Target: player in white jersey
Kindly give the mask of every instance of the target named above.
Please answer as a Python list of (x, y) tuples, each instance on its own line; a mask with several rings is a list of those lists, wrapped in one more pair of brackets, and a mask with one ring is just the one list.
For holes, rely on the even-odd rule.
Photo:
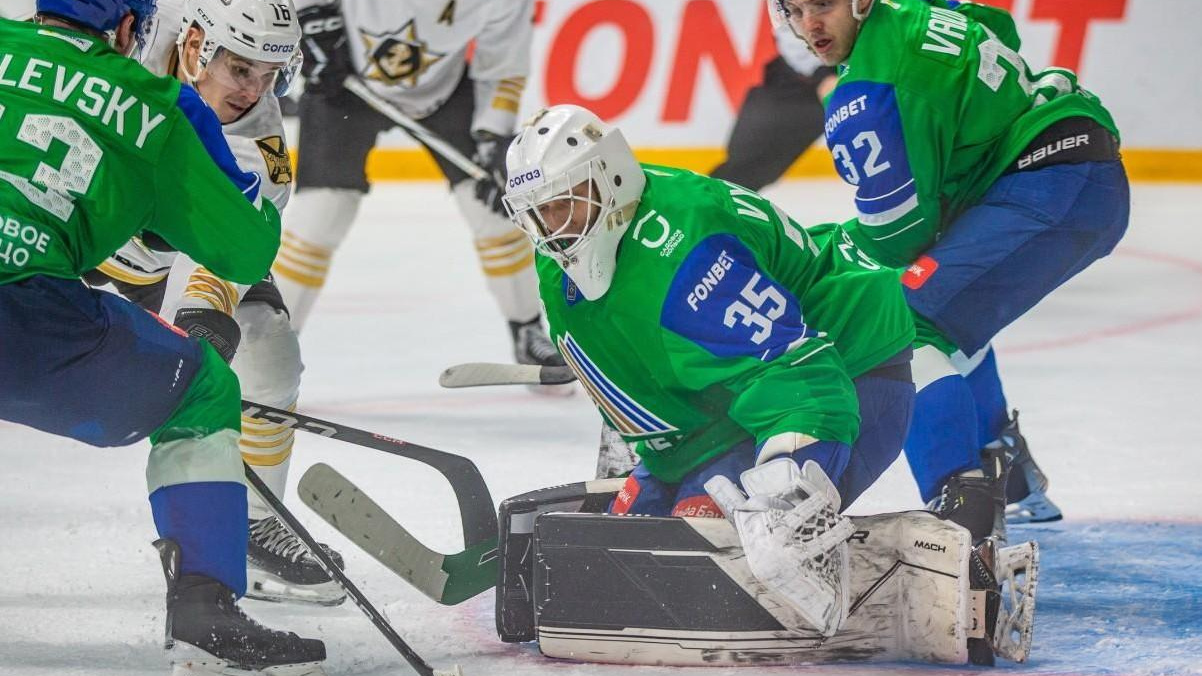
[[(306, 87), (299, 106), (300, 132), (296, 206), (285, 218), (283, 240), (273, 271), (292, 312), (293, 326), (302, 327), (327, 277), (334, 252), (346, 236), (369, 185), (364, 163), (379, 134), (395, 125), (341, 86), (346, 76), (356, 76), (403, 113), (415, 119), (504, 181), (504, 153), (514, 133), (519, 102), (529, 67), (534, 1), (522, 0), (298, 0), (304, 37)], [(433, 157), (448, 180), (459, 209), (471, 229), (487, 285), (510, 326), (517, 362), (563, 365), (542, 329), (530, 244), (504, 215), (498, 187), (492, 180), (476, 181), (435, 152)], [(474, 43), (470, 65), (466, 53)]]
[[(220, 119), (228, 145), (243, 170), (256, 172), (261, 179), (260, 193), (282, 211), (289, 200), (292, 176), (277, 95), (283, 95), (299, 67), (300, 28), (291, 0), (158, 0), (158, 23), (143, 52), (142, 64), (157, 74), (172, 75), (194, 86)], [(287, 310), (271, 276), (250, 287), (225, 281), (149, 233), (143, 233), (103, 263), (91, 280), (112, 282), (123, 294), (193, 335), (205, 338), (230, 362), (240, 381), (244, 398), (278, 408), (293, 409), (297, 402), (302, 365), (297, 337), (289, 322)], [(249, 498), (248, 598), (294, 600), (325, 604), (340, 603), (346, 596), (252, 491)], [(243, 416), (240, 448), (243, 458), (278, 495), (283, 495), (293, 443), (293, 431), (283, 426)]]
[(0, 18), (4, 18), (18, 20), (22, 21), (30, 19), (34, 14), (36, 10), (36, 5), (35, 0), (0, 0)]

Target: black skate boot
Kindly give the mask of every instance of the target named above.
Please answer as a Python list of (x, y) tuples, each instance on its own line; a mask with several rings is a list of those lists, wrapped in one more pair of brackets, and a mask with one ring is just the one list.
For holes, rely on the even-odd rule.
[(1010, 421), (1001, 433), (998, 440), (1005, 449), (1007, 461), (1011, 469), (1007, 484), (1007, 500), (1006, 521), (1011, 524), (1052, 522), (1063, 519), (1061, 511), (1047, 496), (1048, 479), (1033, 459), (1026, 441), (1019, 429), (1018, 411), (1014, 410)]
[[(344, 591), (321, 567), (317, 560), (309, 554), (304, 545), (274, 515), (266, 518), (249, 522), (247, 598), (277, 602), (295, 602), (329, 606), (341, 604), (346, 598)], [(322, 546), (340, 568), (344, 568), (343, 558), (339, 553), (323, 544)]]
[(566, 366), (565, 362), (551, 342), (546, 332), (542, 326), (540, 316), (530, 321), (522, 323), (513, 321), (508, 322), (514, 346), (515, 361), (519, 364), (530, 364), (544, 366)]
[(987, 449), (982, 450), (982, 470), (954, 475), (945, 484), (940, 495), (928, 505), (929, 509), (942, 518), (961, 525), (969, 531), (974, 545), (978, 545), (991, 536), (1003, 545), (1006, 541), (1005, 504), (1005, 488), (1007, 476), (1007, 467), (1002, 449)]
[(245, 615), (237, 605), (233, 591), (213, 578), (196, 574), (180, 575), (180, 547), (172, 540), (160, 539), (153, 544), (159, 552), (167, 583), (165, 641), (173, 666), (173, 676), (187, 676), (205, 674), (239, 674), (273, 676), (325, 676), (320, 663), (326, 658), (325, 645), (319, 640), (302, 638), (293, 633), (272, 630), (259, 624)]
[[(522, 323), (510, 320), (509, 325), (514, 346), (515, 362), (521, 364), (564, 367), (566, 363), (551, 342), (542, 324), (540, 316), (530, 321)], [(557, 385), (531, 385), (527, 387), (534, 393), (558, 396), (569, 396), (574, 392), (575, 386), (571, 382)]]

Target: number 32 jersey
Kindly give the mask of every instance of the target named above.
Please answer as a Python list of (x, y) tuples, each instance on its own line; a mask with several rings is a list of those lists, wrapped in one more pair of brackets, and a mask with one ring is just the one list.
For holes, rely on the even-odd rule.
[(609, 291), (597, 301), (587, 301), (552, 259), (539, 255), (537, 269), (551, 337), (605, 418), (637, 450), (649, 472), (670, 483), (711, 458), (748, 439), (759, 443), (782, 432), (800, 432), (820, 439), (853, 442), (859, 430), (858, 404), (851, 380), (905, 348), (915, 336), (896, 271), (881, 266), (862, 254), (836, 225), (805, 231), (765, 198), (746, 189), (686, 171), (644, 165), (647, 184), (631, 224), (620, 243), (615, 274)]
[(1118, 136), (1112, 118), (1094, 95), (1079, 86), (1073, 72), (1055, 67), (1034, 74), (1018, 53), (1020, 42), (1012, 17), (1003, 10), (976, 4), (936, 0), (877, 0), (862, 27), (852, 54), (840, 70), (839, 83), (827, 101), (825, 132), (839, 174), (856, 188), (857, 218), (845, 226), (863, 250), (886, 265), (907, 266), (968, 206), (976, 202), (1039, 133), (1058, 120), (1079, 116), (1093, 119)]

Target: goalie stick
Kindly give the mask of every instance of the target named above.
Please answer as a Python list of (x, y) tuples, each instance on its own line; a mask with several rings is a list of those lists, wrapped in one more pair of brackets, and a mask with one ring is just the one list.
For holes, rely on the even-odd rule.
[(496, 540), (481, 542), (458, 553), (447, 555), (436, 552), (419, 541), (360, 489), (330, 466), (320, 463), (309, 467), (298, 484), (297, 491), (304, 503), (355, 544), (434, 601), (446, 605), (458, 604), (494, 586), (498, 575)]
[(502, 385), (554, 385), (570, 383), (577, 379), (568, 366), (547, 366), (478, 362), (461, 364), (449, 367), (440, 375), (439, 384), (445, 388), (457, 388)]
[(243, 462), (244, 472), (248, 483), (275, 515), (304, 545), (310, 554), (347, 594), (391, 644), (420, 676), (463, 676), (460, 668), (457, 664), (448, 670), (435, 670), (403, 640), (387, 620), (335, 563), (328, 553), (315, 540), (294, 515), (247, 464)]
[(289, 428), (293, 428), (418, 461), (434, 468), (446, 478), (454, 491), (459, 508), (465, 547), (471, 547), (489, 541), (495, 543), (497, 531), (497, 520), (491, 495), (479, 470), (468, 458), (385, 436), (257, 403), (242, 400), (242, 414)]

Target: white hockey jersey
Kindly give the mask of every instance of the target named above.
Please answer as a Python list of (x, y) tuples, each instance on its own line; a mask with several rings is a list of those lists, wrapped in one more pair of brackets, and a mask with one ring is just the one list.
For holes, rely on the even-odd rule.
[[(475, 85), (475, 113), (471, 131), (486, 131), (505, 136), (514, 133), (520, 98), (529, 71), (534, 11), (534, 0), (340, 0), (354, 69), (376, 92), (400, 108), (407, 115), (418, 120), (431, 114), (449, 98), (467, 69)], [(297, 9), (326, 3), (330, 0), (296, 0)], [(469, 43), (475, 42), (470, 67), (467, 62)]]
[[(279, 103), (272, 93), (268, 93), (241, 118), (222, 127), (227, 143), (242, 170), (257, 172), (261, 178), (260, 194), (271, 201), (278, 210), (283, 211), (291, 194), (292, 171)], [(135, 238), (127, 243), (98, 268), (110, 277), (133, 284), (144, 285), (154, 283), (166, 277), (178, 252), (160, 252), (149, 249)], [(176, 41), (182, 26), (183, 0), (158, 0), (157, 23), (142, 53), (142, 63), (151, 72), (161, 75), (172, 75), (177, 52)]]

